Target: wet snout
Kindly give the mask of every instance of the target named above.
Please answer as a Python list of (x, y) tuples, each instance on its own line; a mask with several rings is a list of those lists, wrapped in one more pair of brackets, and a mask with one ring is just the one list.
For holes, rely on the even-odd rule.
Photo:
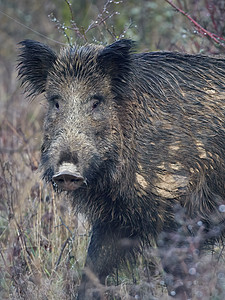
[(52, 177), (52, 179), (57, 185), (60, 189), (67, 191), (73, 191), (79, 188), (85, 181), (84, 177), (79, 173), (76, 166), (72, 163), (64, 163), (59, 167), (59, 171)]

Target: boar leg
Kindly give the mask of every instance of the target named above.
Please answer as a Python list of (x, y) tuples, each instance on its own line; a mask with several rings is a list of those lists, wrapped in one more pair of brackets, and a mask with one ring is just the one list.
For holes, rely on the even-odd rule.
[(94, 225), (93, 228), (92, 236), (88, 250), (85, 268), (82, 278), (78, 294), (78, 300), (95, 299), (104, 299), (104, 292), (102, 287), (100, 284), (104, 285), (106, 278), (124, 259), (126, 254), (131, 253), (133, 249), (137, 246), (137, 242), (134, 236), (130, 235), (128, 229), (124, 230), (115, 230), (116, 226), (110, 225), (110, 229), (108, 225), (98, 224), (100, 225)]

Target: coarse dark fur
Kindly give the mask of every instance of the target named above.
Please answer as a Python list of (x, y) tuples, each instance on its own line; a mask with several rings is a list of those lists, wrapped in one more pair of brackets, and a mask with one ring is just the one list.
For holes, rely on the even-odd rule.
[[(168, 262), (172, 259), (162, 254), (173, 242), (173, 233), (180, 232), (185, 237), (176, 244), (177, 248), (187, 246), (187, 236), (197, 236), (200, 229), (202, 236), (199, 249), (206, 240), (220, 238), (224, 236), (225, 206), (225, 59), (205, 56), (166, 52), (141, 53), (137, 54), (132, 51), (133, 42), (126, 40), (118, 41), (106, 47), (91, 45), (63, 49), (58, 55), (46, 45), (33, 41), (27, 40), (22, 42), (18, 68), (19, 76), (29, 95), (34, 97), (44, 91), (50, 106), (45, 121), (41, 163), (44, 178), (50, 182), (62, 162), (72, 162), (87, 181), (79, 188), (69, 194), (74, 206), (86, 214), (93, 227), (92, 238), (89, 246), (86, 266), (104, 283), (106, 276), (126, 258), (141, 245), (150, 244), (152, 239), (158, 243), (163, 264), (166, 271), (174, 276), (172, 285), (185, 276), (178, 262), (171, 266)], [(78, 299), (88, 299), (87, 290), (92, 284), (84, 273)], [(178, 287), (176, 295), (190, 295), (187, 287), (183, 286), (180, 292)]]

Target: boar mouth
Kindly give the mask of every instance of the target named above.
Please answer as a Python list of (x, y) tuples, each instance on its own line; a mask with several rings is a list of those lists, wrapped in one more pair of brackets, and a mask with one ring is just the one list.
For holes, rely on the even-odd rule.
[(83, 183), (86, 183), (86, 181), (84, 177), (78, 172), (76, 167), (74, 164), (70, 163), (63, 163), (59, 168), (59, 172), (54, 175), (53, 175), (52, 179), (57, 185), (61, 190), (68, 191), (74, 191), (80, 187)]

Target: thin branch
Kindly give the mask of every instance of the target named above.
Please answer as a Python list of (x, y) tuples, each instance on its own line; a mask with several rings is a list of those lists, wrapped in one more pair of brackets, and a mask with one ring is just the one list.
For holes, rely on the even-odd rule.
[(60, 226), (63, 226), (61, 225), (65, 226), (66, 229), (70, 232), (71, 236), (68, 237), (62, 246), (61, 249), (59, 257), (55, 265), (55, 271), (57, 271), (59, 265), (64, 251), (67, 245), (68, 244), (69, 244), (74, 241), (75, 235), (76, 234), (73, 234), (69, 227), (64, 223), (61, 217), (60, 218), (60, 219), (62, 223)]
[(54, 15), (52, 12), (49, 16), (48, 14), (48, 16), (52, 22), (54, 22), (59, 31), (63, 33), (64, 37), (66, 37), (67, 40), (69, 45), (71, 46), (71, 43), (70, 38), (66, 32), (66, 29), (68, 29), (67, 26), (65, 26), (64, 22), (62, 25), (60, 22)]
[(68, 237), (62, 246), (59, 257), (55, 265), (55, 271), (57, 271), (59, 265), (61, 260), (62, 256), (67, 244), (70, 242), (71, 238), (72, 237)]
[[(70, 24), (69, 26), (65, 26), (65, 24), (61, 24), (59, 20), (52, 14), (49, 15), (51, 21), (55, 23), (57, 27), (64, 35), (67, 39), (70, 45), (71, 45), (70, 39), (66, 32), (66, 30), (70, 30), (74, 32), (75, 32), (76, 36), (86, 42), (88, 42), (87, 33), (94, 29), (98, 29), (102, 26), (105, 30), (105, 31), (109, 33), (114, 40), (118, 39), (116, 35), (109, 27), (107, 24), (107, 21), (112, 18), (116, 15), (120, 13), (116, 11), (110, 12), (110, 7), (111, 9), (112, 4), (119, 4), (123, 2), (123, 0), (115, 1), (117, 0), (107, 0), (103, 7), (102, 11), (99, 13), (96, 19), (92, 21), (86, 29), (85, 28), (81, 26), (77, 26), (72, 9), (72, 6), (70, 2), (72, 0), (64, 0), (66, 3), (69, 9), (71, 17)], [(126, 33), (125, 29), (124, 32)], [(102, 33), (101, 30), (100, 33)]]
[(73, 9), (72, 11), (72, 6), (69, 0), (65, 0), (65, 1), (68, 6), (71, 16), (71, 20), (74, 20)]
[(225, 43), (225, 39), (215, 34), (210, 32), (205, 29), (198, 23), (189, 15), (180, 8), (176, 6), (173, 2), (169, 0), (164, 0), (179, 12), (185, 16), (191, 21), (201, 34), (202, 34), (209, 37), (213, 40), (218, 44), (219, 44), (224, 47), (225, 47), (225, 44), (222, 42), (220, 41), (224, 41)]
[(225, 248), (225, 244), (223, 242), (222, 248), (219, 254), (217, 262), (218, 260), (218, 263), (220, 259)]
[(62, 224), (60, 225), (62, 225), (69, 231), (71, 235), (73, 235), (72, 231), (70, 229), (63, 221), (61, 217), (59, 217), (61, 221)]

